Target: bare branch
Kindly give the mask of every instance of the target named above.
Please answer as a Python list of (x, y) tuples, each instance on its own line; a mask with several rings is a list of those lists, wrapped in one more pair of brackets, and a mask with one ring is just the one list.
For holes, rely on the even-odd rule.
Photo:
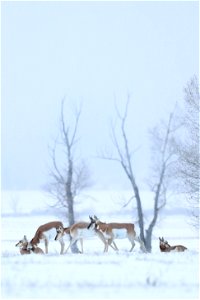
[(73, 130), (71, 141), (70, 146), (71, 147), (73, 146), (75, 142), (75, 138), (77, 133), (78, 125), (81, 113), (81, 106), (77, 112), (75, 120), (74, 132)]
[[(76, 161), (75, 148), (74, 147), (78, 140), (77, 137), (79, 122), (81, 114), (81, 107), (75, 111), (74, 116), (74, 125), (69, 124), (65, 119), (64, 112), (65, 98), (63, 98), (61, 102), (60, 124), (61, 138), (61, 143), (56, 138), (54, 145), (51, 150), (52, 168), (50, 175), (52, 180), (49, 190), (53, 196), (57, 198), (56, 206), (64, 207), (66, 210), (66, 215), (68, 219), (69, 225), (75, 224), (74, 207), (74, 199), (82, 189), (86, 188), (89, 184), (89, 173), (88, 169), (84, 163), (79, 161), (78, 158)], [(59, 145), (60, 149), (65, 155), (64, 167), (60, 167), (57, 162), (56, 155), (56, 150)]]
[(129, 200), (121, 207), (124, 208), (127, 206), (128, 206), (128, 205), (135, 196), (131, 196)]
[[(64, 178), (59, 169), (57, 165), (56, 158), (56, 146), (58, 142), (58, 140), (57, 138), (54, 142), (54, 146), (50, 149), (51, 151), (50, 155), (53, 163), (54, 171), (55, 169), (54, 173), (52, 170), (51, 175), (55, 177), (57, 181), (59, 181), (64, 182)], [(57, 172), (57, 176), (56, 174)]]

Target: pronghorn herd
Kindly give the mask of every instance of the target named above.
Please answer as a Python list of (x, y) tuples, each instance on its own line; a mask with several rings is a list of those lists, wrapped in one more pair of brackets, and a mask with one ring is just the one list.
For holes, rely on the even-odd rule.
[[(45, 245), (45, 252), (47, 255), (48, 251), (49, 240), (53, 238), (60, 243), (61, 247), (60, 254), (65, 254), (69, 249), (76, 241), (80, 240), (81, 248), (81, 253), (83, 253), (83, 240), (92, 237), (98, 237), (102, 242), (104, 246), (104, 252), (108, 252), (109, 246), (113, 248), (116, 252), (118, 248), (114, 240), (121, 239), (127, 239), (131, 242), (131, 247), (130, 252), (132, 251), (135, 245), (135, 241), (140, 244), (140, 248), (143, 252), (147, 252), (144, 244), (140, 237), (136, 235), (135, 228), (134, 224), (130, 223), (106, 223), (102, 222), (95, 216), (89, 216), (90, 222), (80, 222), (76, 223), (69, 227), (64, 227), (62, 222), (58, 221), (55, 221), (47, 223), (38, 227), (33, 238), (29, 242), (26, 236), (16, 244), (16, 247), (19, 247), (21, 255), (34, 253), (37, 254), (44, 254), (44, 252), (38, 245), (40, 241), (44, 241)], [(188, 248), (180, 245), (174, 246), (170, 246), (167, 241), (164, 241), (164, 238), (159, 238), (160, 242), (160, 251), (163, 252), (177, 251), (178, 252), (184, 251)], [(64, 252), (65, 244), (64, 240), (66, 236), (70, 238), (70, 242), (66, 250)]]

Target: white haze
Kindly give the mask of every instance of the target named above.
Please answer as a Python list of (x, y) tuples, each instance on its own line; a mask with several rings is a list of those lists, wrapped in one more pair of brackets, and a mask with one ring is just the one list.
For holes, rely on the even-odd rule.
[(134, 155), (134, 170), (141, 183), (146, 178), (149, 171), (149, 143), (148, 130), (153, 127), (162, 119), (168, 119), (169, 114), (174, 108), (176, 102), (182, 101), (184, 96), (183, 89), (194, 74), (198, 74), (199, 44), (198, 1), (2, 1), (1, 9), (2, 13), (1, 31), (2, 77), (1, 109), (2, 113), (2, 188), (6, 190), (39, 189), (50, 181), (49, 170), (52, 161), (47, 146), (52, 146), (59, 133), (61, 101), (66, 96), (65, 120), (73, 125), (73, 107), (82, 102), (82, 111), (77, 136), (77, 156), (83, 158), (89, 166), (93, 183), (102, 189), (117, 188), (129, 188), (126, 178), (121, 172), (120, 166), (113, 163), (95, 158), (104, 147), (109, 151), (113, 152), (113, 146), (110, 140), (110, 121), (116, 119), (115, 99), (120, 112), (124, 111), (128, 92), (131, 96), (126, 129), (131, 152), (139, 149)]

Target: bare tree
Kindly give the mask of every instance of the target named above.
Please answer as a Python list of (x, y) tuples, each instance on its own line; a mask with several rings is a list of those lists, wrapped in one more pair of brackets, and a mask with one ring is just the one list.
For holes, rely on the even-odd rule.
[(152, 214), (152, 219), (149, 224), (147, 229), (145, 230), (144, 218), (144, 214), (142, 204), (142, 200), (140, 194), (139, 188), (135, 178), (134, 169), (134, 165), (133, 156), (134, 152), (129, 147), (129, 143), (125, 127), (128, 113), (128, 106), (130, 101), (130, 97), (129, 95), (127, 100), (125, 110), (122, 116), (116, 106), (117, 116), (121, 126), (120, 129), (120, 137), (122, 138), (121, 143), (119, 136), (117, 136), (115, 127), (111, 124), (111, 131), (112, 141), (114, 145), (116, 152), (116, 156), (104, 154), (100, 156), (104, 159), (116, 161), (121, 164), (122, 168), (126, 175), (131, 185), (133, 192), (133, 197), (136, 201), (139, 229), (140, 227), (140, 237), (143, 241), (146, 247), (147, 251), (151, 251), (152, 232), (157, 220), (159, 212), (166, 202), (166, 192), (167, 184), (166, 186), (167, 172), (172, 160), (173, 153), (169, 142), (172, 132), (172, 124), (173, 114), (170, 115), (168, 123), (164, 128), (163, 132), (159, 134), (158, 128), (155, 128), (152, 134), (154, 137), (154, 142), (157, 141), (157, 146), (154, 152), (158, 165), (154, 170), (154, 182), (152, 186), (154, 194), (154, 208)]
[(151, 222), (146, 230), (146, 234), (145, 241), (148, 249), (151, 249), (151, 242), (153, 229), (156, 224), (160, 210), (165, 206), (167, 199), (167, 192), (169, 188), (170, 182), (172, 178), (173, 167), (176, 163), (176, 157), (174, 149), (172, 145), (172, 141), (174, 138), (174, 134), (177, 128), (174, 122), (174, 113), (170, 113), (169, 118), (167, 123), (162, 121), (154, 129), (150, 131), (150, 135), (152, 144), (152, 157), (151, 176), (151, 180), (149, 180), (149, 186), (154, 195), (154, 201), (153, 216)]
[[(65, 209), (68, 222), (70, 226), (75, 223), (74, 206), (74, 202), (77, 195), (85, 188), (89, 185), (89, 172), (86, 163), (78, 158), (76, 153), (78, 141), (77, 134), (80, 119), (81, 111), (81, 107), (73, 113), (74, 119), (74, 124), (67, 124), (64, 113), (64, 109), (65, 99), (63, 99), (61, 106), (60, 129), (61, 137), (55, 141), (54, 146), (50, 149), (51, 151), (52, 167), (50, 173), (52, 180), (48, 187), (49, 192), (57, 199), (56, 206), (59, 206)], [(63, 150), (64, 156), (63, 160), (59, 160), (57, 154), (58, 148)], [(77, 252), (77, 248), (75, 244), (72, 250), (73, 252)]]
[(200, 170), (199, 149), (199, 90), (198, 81), (195, 75), (188, 83), (184, 91), (185, 95), (184, 100), (184, 106), (182, 110), (179, 114), (179, 121), (182, 126), (176, 137), (174, 141), (174, 146), (178, 158), (178, 162), (176, 165), (176, 174), (179, 178), (179, 184), (182, 191), (186, 193), (190, 204), (191, 204), (192, 219), (192, 223), (198, 230), (199, 226), (199, 174)]

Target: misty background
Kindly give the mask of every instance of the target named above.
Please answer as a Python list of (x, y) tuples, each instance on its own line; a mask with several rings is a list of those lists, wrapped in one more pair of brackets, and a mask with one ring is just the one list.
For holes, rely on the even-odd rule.
[(49, 168), (51, 164), (49, 149), (60, 131), (60, 120), (61, 102), (64, 97), (66, 121), (72, 122), (74, 108), (81, 104), (82, 110), (78, 132), (78, 156), (83, 158), (87, 163), (90, 171), (93, 187), (105, 189), (111, 188), (127, 189), (129, 184), (119, 165), (97, 158), (99, 152), (105, 148), (112, 151), (113, 147), (110, 138), (110, 122), (116, 118), (115, 103), (120, 111), (124, 111), (127, 95), (131, 94), (127, 124), (127, 133), (131, 149), (136, 149), (134, 164), (135, 173), (142, 185), (148, 176), (148, 172), (151, 161), (148, 131), (162, 119), (168, 118), (169, 113), (173, 110), (177, 101), (181, 103), (184, 96), (183, 89), (192, 76), (198, 73), (198, 60), (199, 56), (198, 41), (198, 2), (149, 2), (140, 2), (3, 2), (1, 9), (2, 20), (1, 27), (2, 32), (1, 59), (2, 66), (1, 121), (1, 184), (3, 190), (30, 190), (43, 188), (49, 181)]

